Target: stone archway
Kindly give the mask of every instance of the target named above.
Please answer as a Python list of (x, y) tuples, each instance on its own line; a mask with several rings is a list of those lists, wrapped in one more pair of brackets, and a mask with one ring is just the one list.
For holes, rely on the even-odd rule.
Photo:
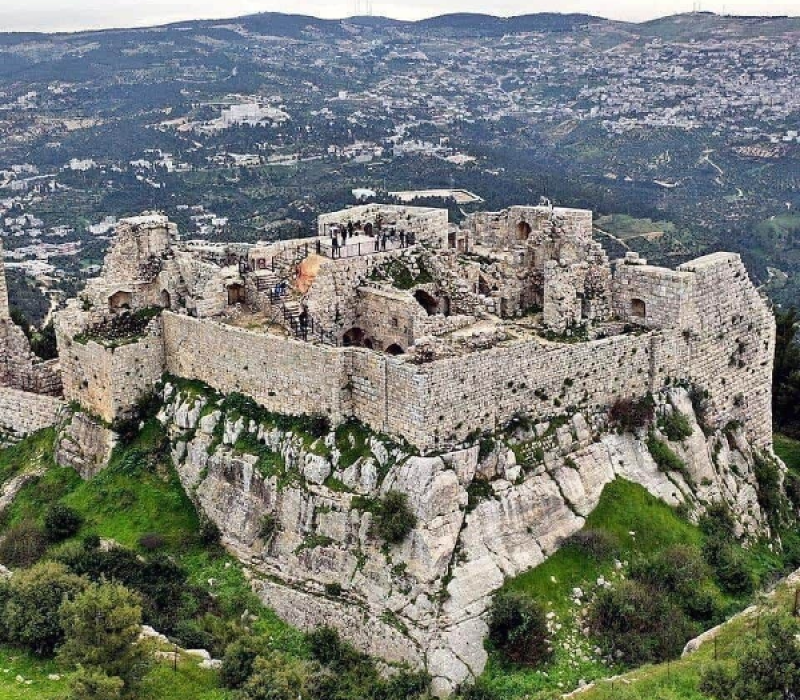
[(528, 222), (524, 221), (520, 221), (516, 227), (516, 232), (517, 240), (522, 241), (526, 241), (530, 235), (532, 230), (531, 226)]
[[(352, 327), (342, 335), (342, 344), (346, 347), (368, 347), (367, 343), (369, 342), (366, 337), (366, 333), (362, 328), (356, 327)], [(371, 343), (369, 343), (369, 347), (371, 347)]]
[(160, 296), (160, 300), (161, 306), (165, 309), (171, 309), (171, 296), (166, 289), (161, 292)]
[(391, 343), (385, 350), (386, 353), (393, 356), (396, 356), (404, 354), (404, 349), (400, 345), (396, 343)]
[(644, 319), (646, 318), (646, 304), (643, 299), (633, 298), (631, 301), (631, 316), (635, 318)]

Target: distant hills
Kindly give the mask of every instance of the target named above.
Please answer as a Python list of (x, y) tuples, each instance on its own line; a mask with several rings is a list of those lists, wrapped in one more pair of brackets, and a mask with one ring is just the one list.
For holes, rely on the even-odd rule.
[(476, 13), (453, 13), (415, 21), (396, 20), (384, 17), (353, 17), (342, 19), (323, 19), (311, 16), (266, 12), (227, 19), (190, 20), (146, 28), (96, 30), (66, 34), (24, 33), (0, 33), (0, 45), (47, 37), (60, 37), (176, 30), (201, 31), (228, 25), (237, 25), (254, 34), (302, 39), (314, 34), (335, 37), (349, 36), (354, 27), (379, 31), (393, 30), (414, 35), (430, 35), (486, 37), (538, 32), (561, 33), (590, 28), (599, 29), (607, 28), (627, 32), (634, 36), (658, 38), (675, 41), (689, 40), (717, 33), (742, 36), (783, 34), (800, 31), (800, 17), (776, 16), (725, 16), (707, 12), (690, 13), (668, 16), (640, 23), (626, 22), (585, 14), (538, 13), (507, 17)]

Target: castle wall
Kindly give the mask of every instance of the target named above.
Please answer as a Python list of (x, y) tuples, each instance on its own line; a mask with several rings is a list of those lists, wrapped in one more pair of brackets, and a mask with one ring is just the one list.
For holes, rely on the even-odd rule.
[(58, 422), (61, 410), (65, 407), (65, 403), (57, 398), (23, 391), (7, 387), (0, 387), (0, 433), (9, 434), (15, 438), (20, 438), (28, 434), (54, 425)]
[(679, 267), (680, 272), (691, 273), (694, 279), (692, 297), (695, 319), (691, 326), (689, 374), (694, 381), (709, 392), (709, 401), (713, 418), (719, 422), (734, 420), (742, 423), (751, 442), (759, 446), (771, 445), (772, 431), (771, 392), (775, 337), (775, 319), (765, 300), (751, 282), (739, 255), (728, 253), (717, 253), (694, 260)]
[(128, 417), (138, 400), (149, 392), (162, 376), (165, 368), (164, 345), (162, 341), (161, 321), (155, 318), (150, 324), (144, 337), (137, 342), (125, 344), (115, 348), (106, 347), (93, 340), (82, 343), (60, 336), (59, 347), (65, 400), (78, 402), (93, 414), (110, 423), (120, 418)]
[(688, 306), (691, 300), (693, 280), (693, 274), (644, 264), (637, 256), (629, 256), (623, 261), (618, 262), (615, 268), (612, 282), (614, 314), (620, 319), (650, 328), (679, 328), (694, 319), (686, 317), (689, 313)]
[(338, 349), (250, 331), (218, 323), (165, 312), (163, 317), (166, 370), (174, 375), (198, 379), (224, 393), (240, 392), (248, 395), (269, 410), (290, 414), (327, 414), (335, 423), (342, 419), (342, 394), (345, 381), (343, 368), (344, 354)]
[(420, 366), (429, 400), (423, 417), (412, 428), (411, 441), (429, 450), (461, 442), (473, 431), (492, 430), (503, 425), (518, 412), (541, 418), (561, 414), (569, 407), (579, 408), (588, 415), (606, 412), (609, 405), (618, 397), (643, 395), (658, 386), (674, 367), (664, 362), (654, 372), (651, 368), (651, 357), (663, 340), (660, 334), (655, 332), (639, 335), (626, 335), (585, 343), (544, 345), (536, 340), (495, 348), (461, 357), (444, 359)]

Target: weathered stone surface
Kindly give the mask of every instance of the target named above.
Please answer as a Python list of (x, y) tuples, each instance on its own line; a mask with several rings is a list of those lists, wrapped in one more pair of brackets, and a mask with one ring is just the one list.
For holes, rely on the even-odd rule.
[(87, 414), (78, 412), (71, 416), (65, 424), (61, 426), (56, 438), (55, 459), (60, 466), (73, 468), (85, 480), (90, 479), (106, 467), (118, 438), (115, 432)]

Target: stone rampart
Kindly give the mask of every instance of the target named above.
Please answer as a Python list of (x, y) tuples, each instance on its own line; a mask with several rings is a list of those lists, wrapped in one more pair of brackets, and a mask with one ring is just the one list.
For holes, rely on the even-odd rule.
[(26, 392), (6, 387), (0, 387), (0, 432), (15, 438), (20, 438), (28, 434), (54, 425), (58, 422), (60, 413), (65, 406), (64, 402), (54, 397)]
[(242, 392), (270, 410), (288, 414), (326, 414), (336, 423), (343, 418), (342, 397), (345, 375), (343, 369), (344, 352), (339, 349), (251, 331), (210, 321), (205, 321), (167, 312), (163, 316), (166, 370), (174, 375), (201, 380), (223, 393)]

